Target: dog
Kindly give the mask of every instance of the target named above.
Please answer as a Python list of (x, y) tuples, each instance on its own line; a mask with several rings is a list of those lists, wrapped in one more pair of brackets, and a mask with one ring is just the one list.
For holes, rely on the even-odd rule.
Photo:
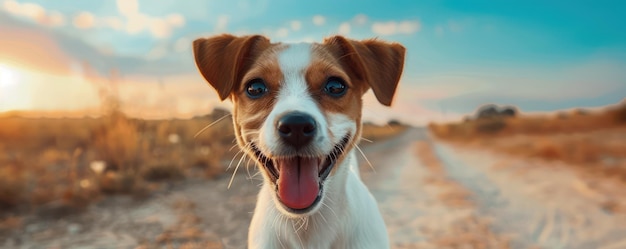
[(268, 249), (279, 248), (389, 248), (388, 234), (376, 201), (360, 178), (355, 150), (362, 131), (362, 97), (370, 88), (381, 105), (390, 106), (403, 70), (405, 49), (400, 43), (390, 43), (374, 39), (358, 41), (339, 36), (328, 37), (321, 43), (273, 43), (262, 35), (238, 36), (224, 34), (206, 38), (199, 38), (192, 43), (196, 66), (203, 77), (216, 91), (222, 101), (229, 99), (233, 102), (232, 117), (238, 145), (255, 161), (264, 177), (248, 233), (248, 247)]

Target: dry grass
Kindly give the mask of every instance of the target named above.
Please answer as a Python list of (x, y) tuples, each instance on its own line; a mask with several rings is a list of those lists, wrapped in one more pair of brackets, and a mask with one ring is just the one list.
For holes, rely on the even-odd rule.
[(187, 120), (140, 120), (128, 118), (121, 113), (114, 112), (106, 117), (96, 118), (67, 119), (6, 117), (0, 119), (0, 193), (0, 208), (23, 208), (43, 206), (49, 203), (62, 202), (64, 206), (83, 207), (100, 197), (101, 193), (145, 193), (154, 181), (180, 179), (204, 170), (206, 177), (212, 177), (224, 171), (221, 162), (233, 141), (232, 125), (227, 119), (218, 123), (211, 129), (195, 138), (195, 133), (221, 116), (224, 112), (218, 111), (214, 114)]
[(437, 137), (450, 140), (463, 141), (487, 138), (497, 136), (507, 136), (519, 134), (532, 135), (551, 135), (556, 133), (563, 134), (587, 132), (626, 126), (626, 102), (622, 104), (599, 111), (592, 112), (588, 111), (576, 110), (567, 112), (563, 111), (553, 115), (525, 115), (517, 117), (499, 117), (471, 120), (467, 120), (458, 123), (440, 124), (430, 124), (429, 128)]
[(400, 134), (406, 130), (409, 126), (404, 124), (393, 122), (391, 122), (385, 125), (377, 125), (370, 123), (364, 123), (361, 137), (374, 142), (386, 139)]
[[(20, 208), (27, 210), (40, 207), (57, 207), (74, 210), (85, 207), (103, 194), (132, 194), (143, 196), (158, 188), (159, 182), (181, 179), (192, 176), (202, 175), (207, 178), (212, 178), (225, 172), (224, 160), (232, 159), (237, 151), (232, 123), (229, 111), (217, 109), (209, 115), (183, 120), (141, 120), (125, 116), (117, 87), (118, 72), (112, 71), (107, 82), (92, 82), (99, 91), (103, 117), (95, 118), (25, 118), (16, 113), (0, 117), (0, 210)], [(373, 139), (381, 139), (403, 130), (401, 124), (382, 128), (374, 126), (366, 126), (363, 133)], [(208, 125), (216, 122), (210, 129), (202, 130)]]
[[(191, 176), (202, 175), (207, 178), (213, 178), (225, 172), (224, 162), (233, 158), (238, 149), (235, 145), (233, 126), (229, 118), (224, 119), (195, 137), (197, 133), (209, 124), (229, 114), (228, 110), (216, 110), (210, 115), (183, 120), (143, 120), (129, 118), (114, 107), (107, 116), (96, 118), (40, 118), (0, 117), (0, 209), (22, 208), (27, 210), (52, 203), (75, 208), (82, 208), (105, 194), (133, 194), (142, 197), (159, 187), (159, 182), (183, 179)], [(387, 126), (366, 125), (363, 132), (368, 139), (377, 140), (397, 134), (407, 128), (401, 125)]]
[(442, 124), (431, 124), (429, 128), (436, 137), (449, 141), (462, 143), (468, 145), (484, 147), (497, 151), (517, 156), (561, 161), (581, 169), (588, 173), (605, 177), (615, 177), (626, 182), (626, 102), (616, 106), (593, 112), (577, 110), (569, 112), (560, 112), (555, 115), (528, 115), (512, 118), (498, 118), (481, 120), (465, 121), (460, 123)]

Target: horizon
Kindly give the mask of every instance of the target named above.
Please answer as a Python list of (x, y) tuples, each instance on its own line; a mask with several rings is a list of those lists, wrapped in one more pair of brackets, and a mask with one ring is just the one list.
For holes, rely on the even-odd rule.
[(513, 105), (524, 113), (547, 113), (576, 108), (592, 109), (621, 103), (626, 94), (626, 28), (619, 21), (624, 4), (599, 1), (592, 3), (549, 2), (531, 1), (513, 4), (478, 1), (397, 2), (393, 5), (368, 1), (355, 5), (346, 1), (305, 3), (295, 3), (284, 0), (222, 2), (193, 0), (184, 5), (171, 1), (154, 2), (132, 0), (76, 2), (35, 0), (29, 1), (0, 0), (0, 32), (6, 34), (0, 42), (0, 113), (17, 112), (98, 112), (103, 95), (115, 93), (123, 104), (123, 111), (129, 116), (149, 119), (189, 117), (208, 114), (216, 107), (230, 109), (230, 102), (221, 102), (197, 71), (191, 52), (191, 42), (196, 38), (225, 33), (266, 35), (274, 42), (321, 41), (325, 37), (339, 33), (353, 39), (377, 38), (402, 43), (407, 49), (407, 58), (402, 78), (391, 109), (378, 104), (371, 91), (364, 96), (363, 120), (382, 124), (392, 119), (413, 125), (458, 120), (486, 104)]

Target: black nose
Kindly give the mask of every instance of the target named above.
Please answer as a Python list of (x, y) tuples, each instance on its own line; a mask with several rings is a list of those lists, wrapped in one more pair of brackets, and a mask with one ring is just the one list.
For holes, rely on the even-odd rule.
[(299, 112), (293, 112), (285, 115), (278, 120), (277, 125), (277, 129), (280, 136), (284, 142), (293, 146), (297, 149), (302, 147), (308, 144), (312, 139), (315, 135), (316, 131), (316, 123), (312, 116)]

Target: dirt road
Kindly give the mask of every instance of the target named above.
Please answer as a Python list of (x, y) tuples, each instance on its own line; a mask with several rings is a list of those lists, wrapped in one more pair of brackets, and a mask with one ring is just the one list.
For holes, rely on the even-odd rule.
[[(608, 182), (586, 179), (562, 167), (542, 162), (509, 158), (480, 151), (458, 148), (432, 141), (423, 129), (411, 129), (396, 138), (362, 147), (374, 170), (362, 159), (362, 177), (378, 201), (388, 227), (393, 248), (594, 248), (609, 249), (626, 248), (626, 214), (606, 207), (626, 199), (619, 186)], [(143, 201), (121, 196), (109, 198), (91, 207), (87, 212), (60, 219), (43, 218), (35, 215), (23, 219), (24, 226), (0, 239), (0, 248), (159, 248), (168, 246), (190, 248), (245, 248), (248, 224), (251, 218), (260, 180), (241, 169), (228, 190), (229, 174), (214, 181), (193, 180), (173, 186), (170, 190)], [(426, 161), (420, 148), (429, 148), (432, 158)]]

